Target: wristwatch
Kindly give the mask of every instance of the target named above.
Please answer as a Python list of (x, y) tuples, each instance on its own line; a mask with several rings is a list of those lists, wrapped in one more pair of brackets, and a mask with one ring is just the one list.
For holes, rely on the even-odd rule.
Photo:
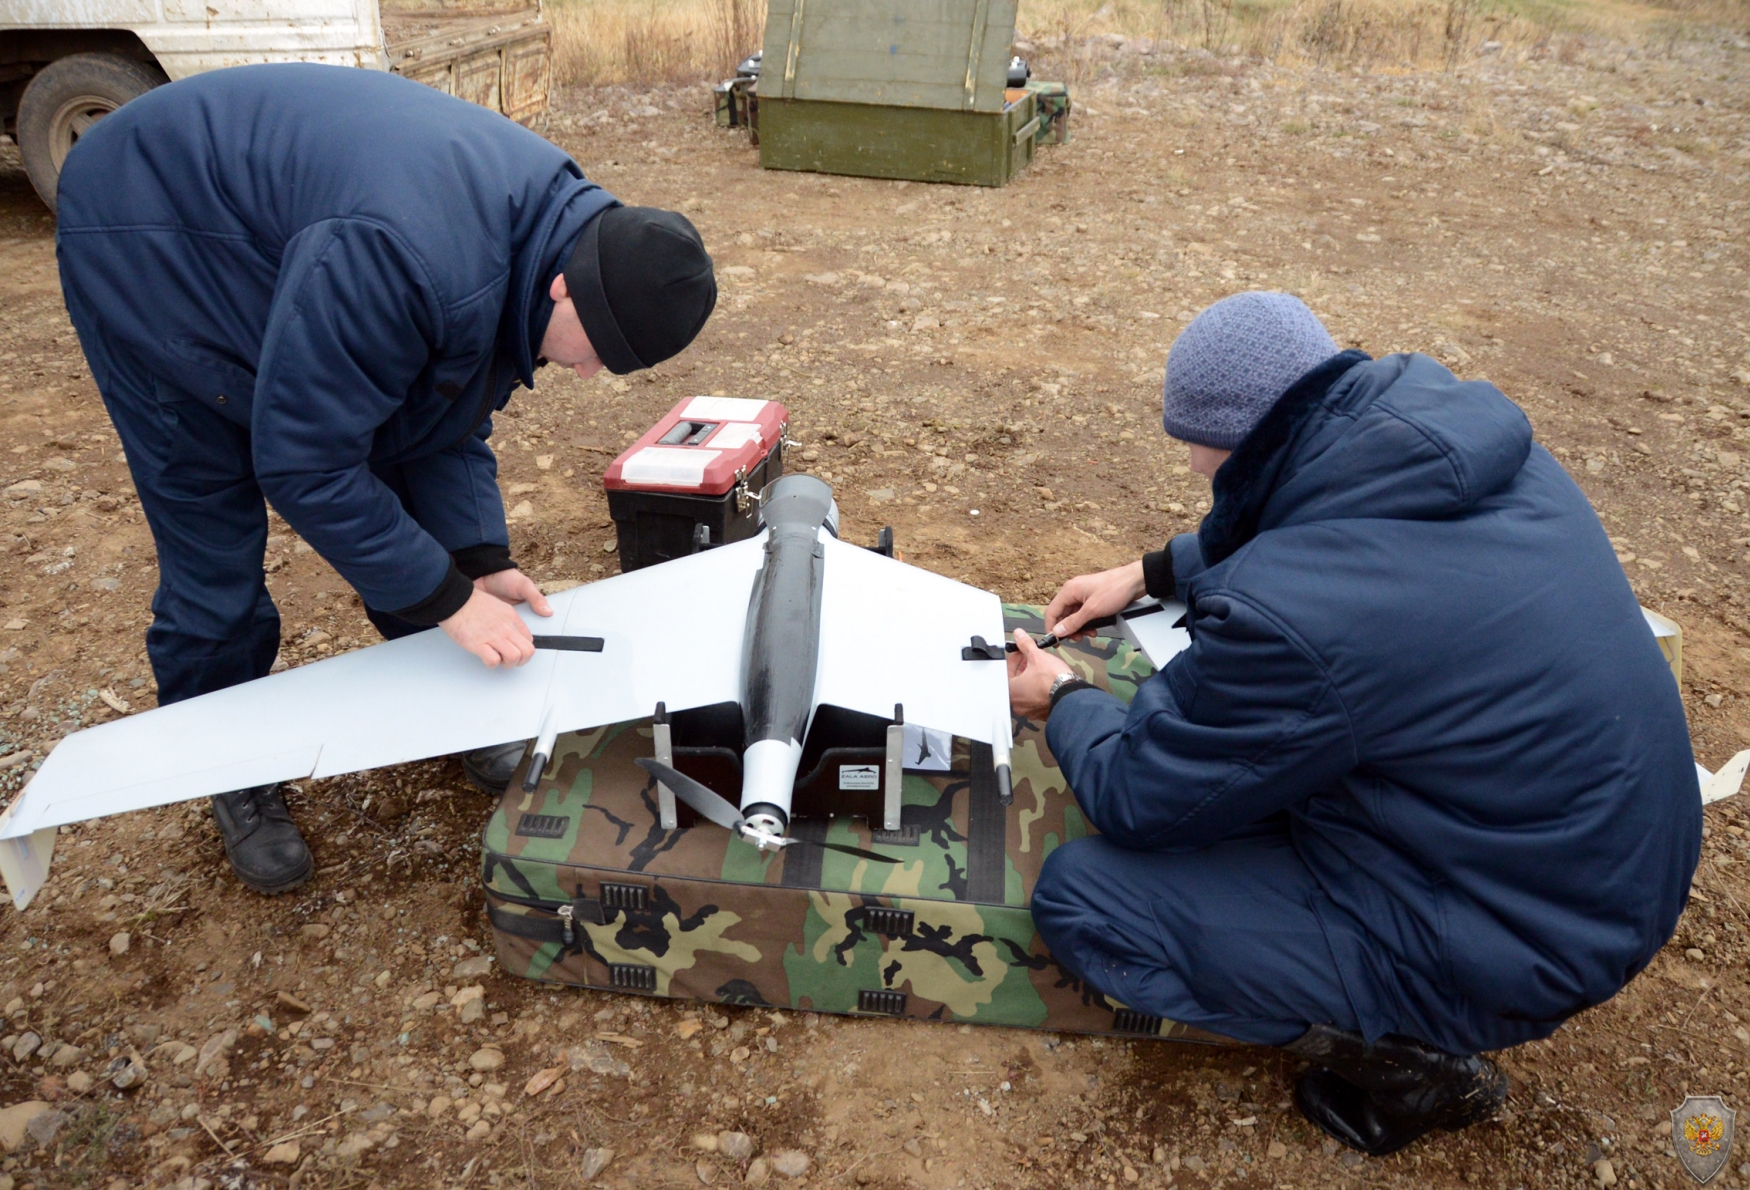
[(1059, 690), (1069, 683), (1083, 680), (1072, 670), (1059, 675), (1052, 683), (1048, 690), (1048, 702), (1054, 702)]

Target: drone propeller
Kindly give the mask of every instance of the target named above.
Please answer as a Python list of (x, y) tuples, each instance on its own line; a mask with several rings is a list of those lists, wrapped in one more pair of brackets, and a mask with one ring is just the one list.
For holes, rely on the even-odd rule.
[(782, 847), (795, 846), (809, 846), (837, 852), (876, 862), (898, 864), (901, 860), (852, 846), (790, 837), (775, 837), (752, 831), (736, 808), (724, 798), (700, 782), (654, 759), (640, 757), (636, 762), (704, 818), (758, 844), (764, 842)]

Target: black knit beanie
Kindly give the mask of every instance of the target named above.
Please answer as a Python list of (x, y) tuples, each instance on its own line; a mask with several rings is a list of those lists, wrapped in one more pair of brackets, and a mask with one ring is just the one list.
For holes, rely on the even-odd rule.
[(621, 375), (653, 366), (676, 355), (693, 341), (713, 310), (717, 294), (712, 262), (695, 227), (680, 213), (653, 208), (620, 206), (607, 209), (587, 224), (563, 272), (575, 309), (599, 359), (610, 372)]

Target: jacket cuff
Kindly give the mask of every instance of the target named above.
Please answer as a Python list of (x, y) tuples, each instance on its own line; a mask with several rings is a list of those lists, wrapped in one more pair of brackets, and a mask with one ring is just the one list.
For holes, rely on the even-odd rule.
[(1143, 554), (1142, 567), (1146, 593), (1163, 602), (1172, 599), (1176, 593), (1176, 583), (1170, 550), (1164, 549)]
[(1059, 702), (1068, 695), (1079, 690), (1095, 690), (1100, 689), (1093, 684), (1077, 677), (1061, 684), (1051, 695), (1048, 713), (1055, 710)]
[(463, 607), (474, 592), (473, 583), (452, 560), (449, 570), (436, 590), (424, 600), (405, 608), (392, 610), (389, 614), (421, 627), (434, 626), (453, 615)]
[(463, 548), (450, 552), (455, 565), (465, 577), (471, 580), (507, 570), (516, 569), (516, 564), (511, 558), (508, 546), (487, 543)]

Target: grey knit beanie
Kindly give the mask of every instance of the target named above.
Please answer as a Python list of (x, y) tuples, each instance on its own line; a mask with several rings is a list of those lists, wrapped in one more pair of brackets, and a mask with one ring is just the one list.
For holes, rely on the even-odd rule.
[(1256, 291), (1232, 295), (1206, 308), (1188, 324), (1169, 351), (1164, 384), (1163, 427), (1175, 439), (1232, 451), (1297, 380), (1341, 350), (1311, 310), (1297, 297), (1279, 292)]

